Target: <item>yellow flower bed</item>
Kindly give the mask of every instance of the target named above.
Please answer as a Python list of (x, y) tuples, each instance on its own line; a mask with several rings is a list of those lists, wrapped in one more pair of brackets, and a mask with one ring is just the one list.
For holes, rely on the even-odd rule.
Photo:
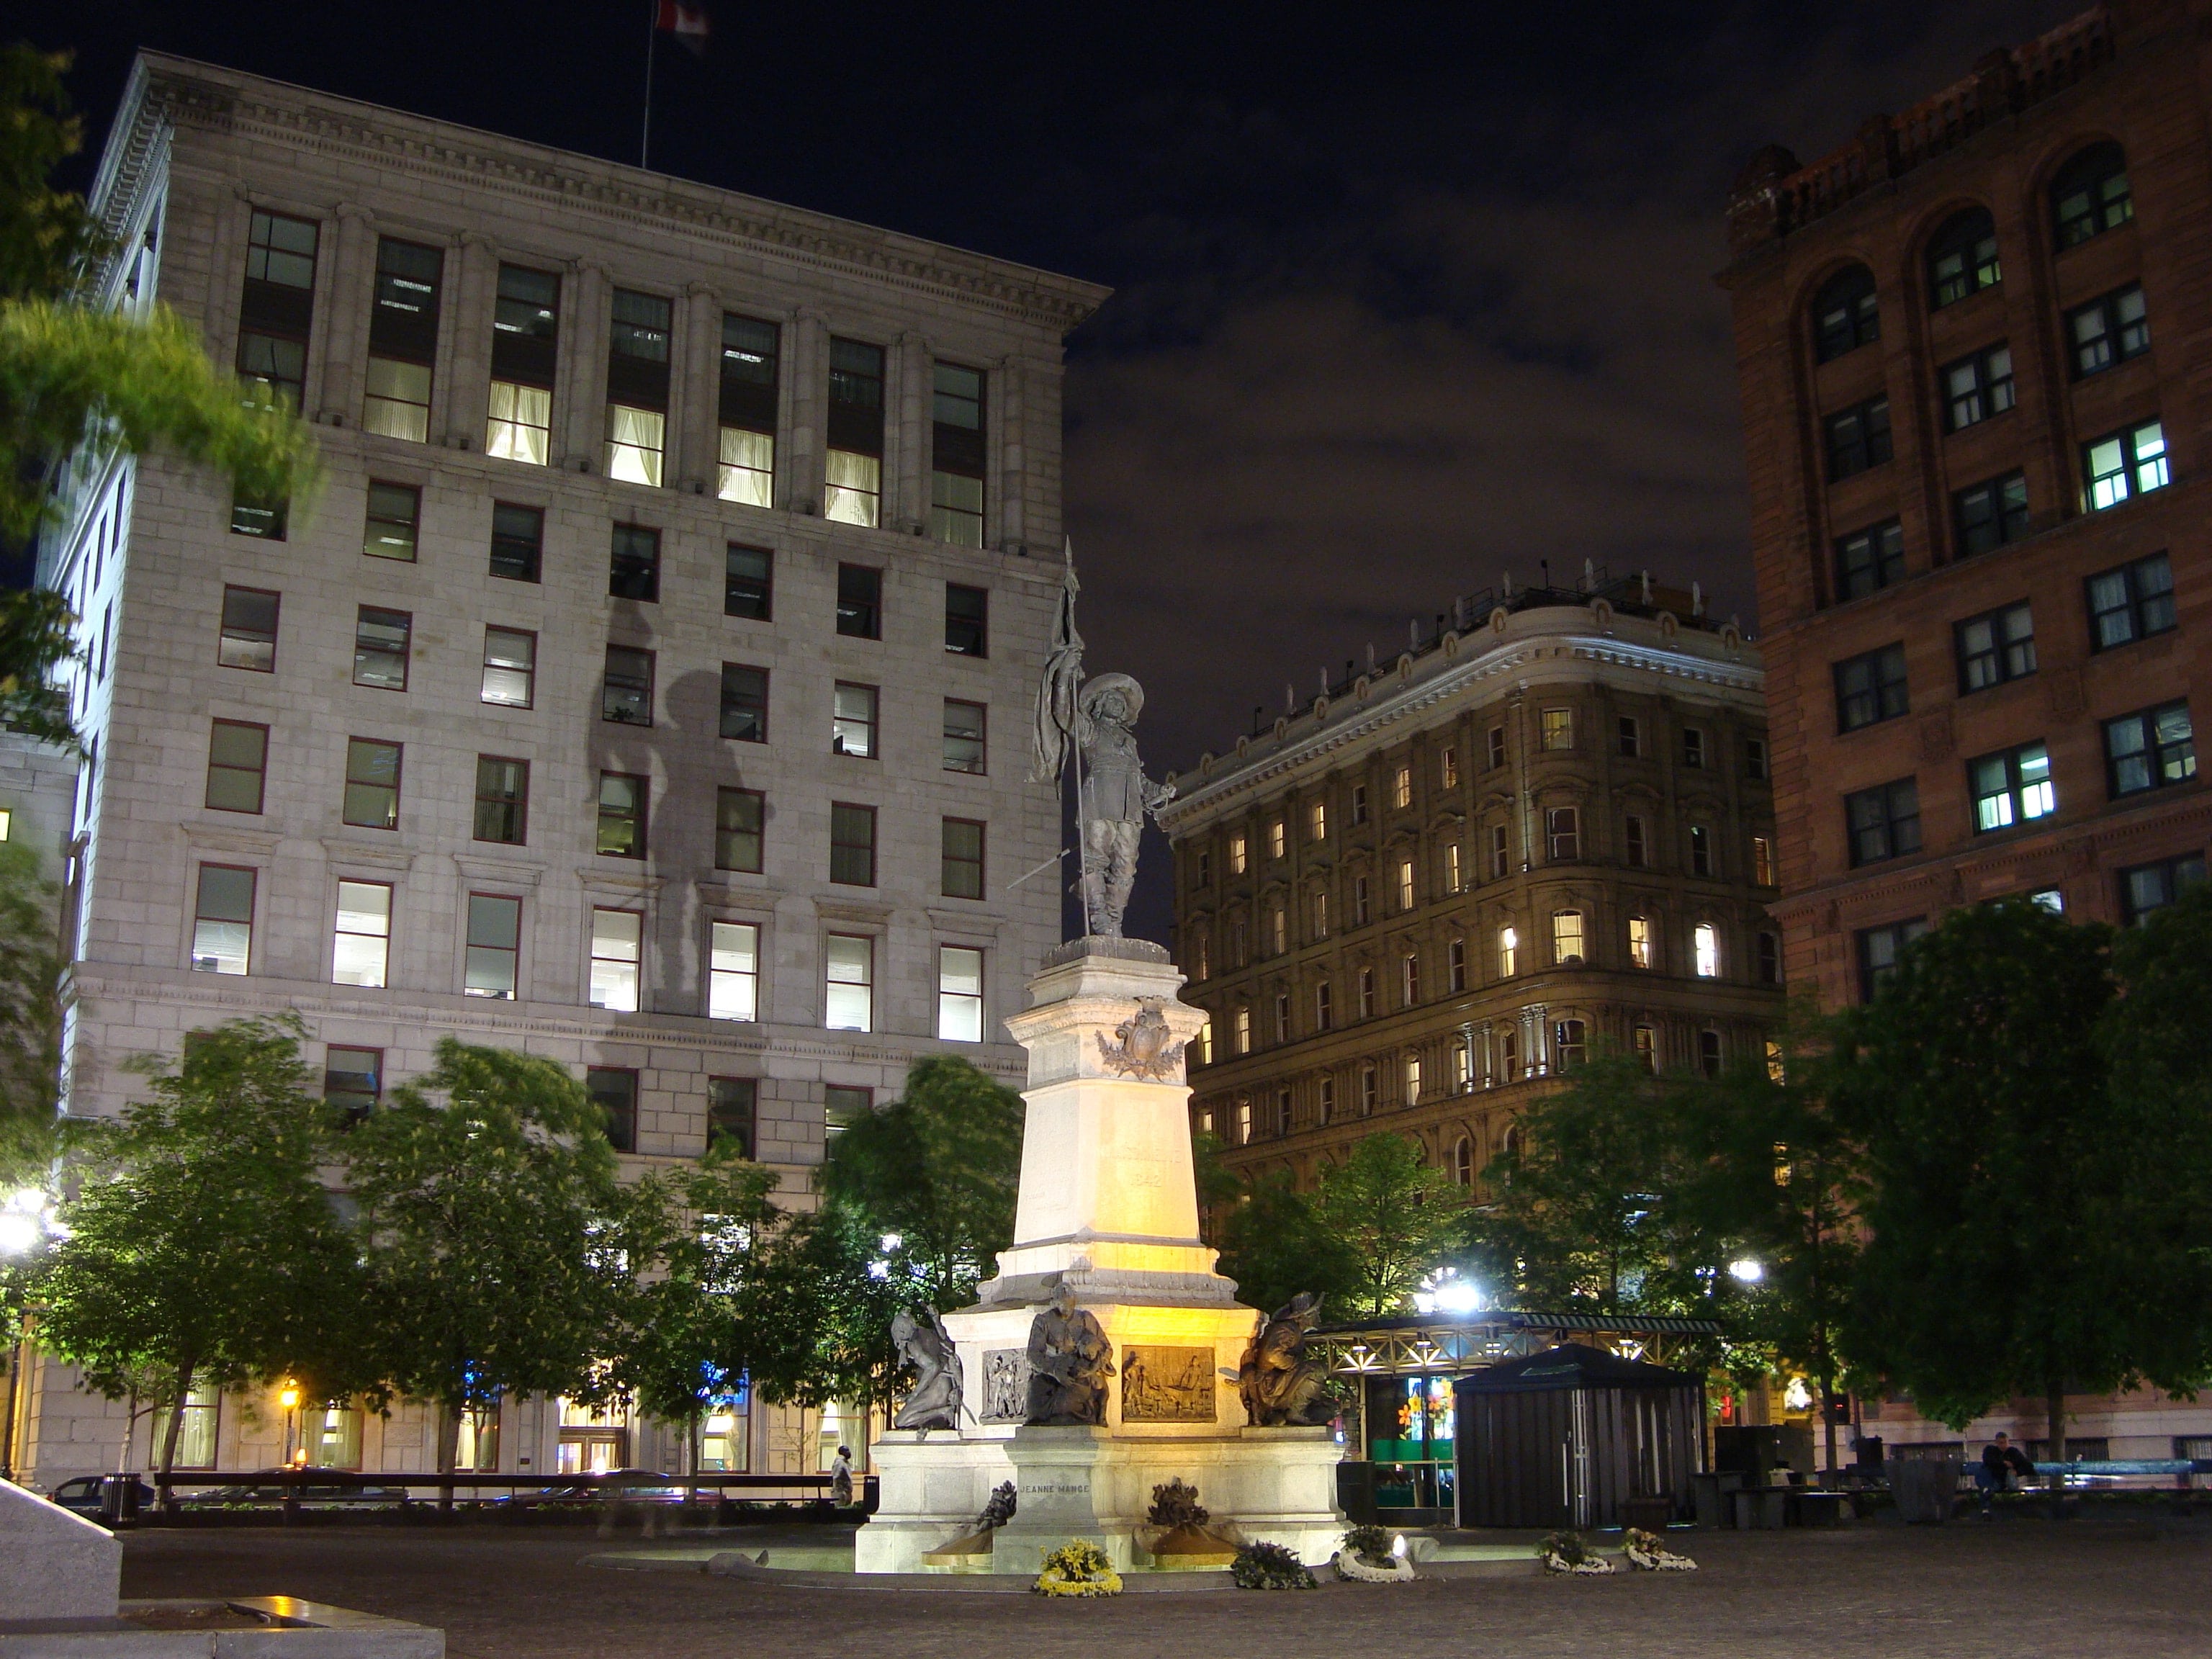
[(1035, 1592), (1054, 1597), (1097, 1597), (1119, 1595), (1124, 1585), (1103, 1549), (1087, 1540), (1078, 1540), (1043, 1553), (1043, 1571), (1032, 1587)]

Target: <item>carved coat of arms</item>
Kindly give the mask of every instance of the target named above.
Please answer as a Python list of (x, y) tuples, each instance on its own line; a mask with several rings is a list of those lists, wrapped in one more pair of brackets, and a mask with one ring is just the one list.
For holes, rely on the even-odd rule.
[(1136, 1013), (1115, 1028), (1115, 1042), (1109, 1042), (1103, 1032), (1096, 1035), (1103, 1062), (1110, 1072), (1153, 1081), (1166, 1081), (1182, 1062), (1185, 1044), (1173, 1041), (1158, 999), (1139, 999)]

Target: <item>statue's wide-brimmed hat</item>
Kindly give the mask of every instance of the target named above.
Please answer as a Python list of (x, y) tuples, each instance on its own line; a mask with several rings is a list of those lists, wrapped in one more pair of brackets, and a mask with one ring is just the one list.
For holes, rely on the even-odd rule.
[(1144, 697), (1142, 688), (1134, 678), (1126, 673), (1110, 672), (1094, 677), (1085, 681), (1080, 693), (1080, 706), (1086, 714), (1091, 711), (1097, 700), (1109, 691), (1120, 692), (1127, 708), (1129, 719), (1133, 721), (1141, 711)]

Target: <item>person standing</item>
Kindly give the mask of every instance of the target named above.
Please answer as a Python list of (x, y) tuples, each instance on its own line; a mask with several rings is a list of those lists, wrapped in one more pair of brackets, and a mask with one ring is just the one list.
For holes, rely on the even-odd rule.
[(840, 1444), (830, 1468), (833, 1505), (839, 1509), (849, 1509), (854, 1500), (854, 1468), (850, 1446)]

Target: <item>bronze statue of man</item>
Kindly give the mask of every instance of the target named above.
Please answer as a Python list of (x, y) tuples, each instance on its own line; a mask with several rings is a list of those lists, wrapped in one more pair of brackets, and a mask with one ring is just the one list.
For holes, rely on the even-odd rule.
[(1083, 886), (1087, 931), (1094, 936), (1118, 938), (1133, 885), (1145, 817), (1175, 796), (1173, 785), (1152, 783), (1145, 777), (1133, 727), (1143, 705), (1143, 688), (1129, 675), (1111, 672), (1089, 679), (1081, 688), (1074, 735), (1081, 762), (1079, 812), (1083, 838)]
[(1096, 1316), (1078, 1305), (1072, 1288), (1063, 1282), (1034, 1320), (1026, 1348), (1030, 1375), (1025, 1423), (1033, 1425), (1104, 1425), (1108, 1379), (1115, 1374), (1111, 1345)]

